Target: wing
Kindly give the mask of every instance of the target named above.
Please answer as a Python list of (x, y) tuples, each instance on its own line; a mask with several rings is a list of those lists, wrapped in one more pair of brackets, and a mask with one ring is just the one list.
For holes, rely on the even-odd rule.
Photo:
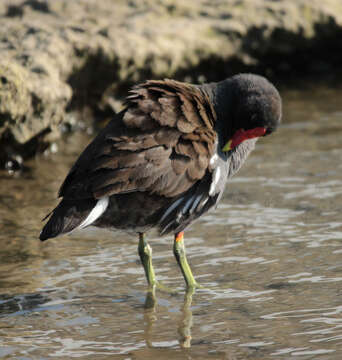
[(173, 198), (185, 192), (205, 176), (208, 170), (210, 159), (214, 151), (216, 136), (214, 129), (215, 113), (207, 96), (201, 89), (195, 86), (170, 80), (162, 81), (149, 81), (132, 89), (130, 94), (126, 100), (126, 109), (116, 116), (100, 133), (81, 155), (72, 168), (61, 187), (59, 195), (67, 199), (96, 198), (136, 191), (143, 191), (166, 197)]

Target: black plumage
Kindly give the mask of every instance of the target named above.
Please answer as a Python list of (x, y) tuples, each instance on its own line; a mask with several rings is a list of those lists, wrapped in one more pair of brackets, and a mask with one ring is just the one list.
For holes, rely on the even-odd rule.
[[(60, 203), (52, 212), (40, 235), (40, 239), (44, 240), (71, 231), (79, 226), (85, 227), (91, 219), (91, 225), (113, 229), (120, 229), (142, 234), (154, 227), (161, 234), (181, 232), (196, 219), (217, 204), (224, 190), (227, 179), (236, 173), (252, 149), (258, 137), (270, 134), (277, 128), (281, 119), (281, 100), (278, 92), (272, 84), (263, 77), (251, 74), (240, 74), (217, 83), (194, 85), (171, 80), (148, 81), (133, 88), (126, 100), (125, 107), (98, 135), (86, 148), (72, 167), (59, 191)], [(89, 215), (98, 204), (97, 209), (92, 216)]]

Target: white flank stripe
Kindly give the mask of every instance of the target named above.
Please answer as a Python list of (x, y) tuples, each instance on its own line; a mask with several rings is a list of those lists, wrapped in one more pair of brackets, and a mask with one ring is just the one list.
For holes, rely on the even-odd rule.
[(220, 178), (220, 173), (221, 171), (219, 167), (218, 167), (214, 170), (213, 179), (213, 180), (210, 187), (209, 194), (211, 197), (215, 192), (216, 186)]
[(163, 221), (176, 207), (183, 199), (184, 198), (181, 198), (176, 201), (168, 208), (159, 221), (159, 223), (163, 222)]
[(193, 212), (196, 208), (200, 201), (203, 197), (203, 194), (199, 194), (201, 195), (198, 195), (193, 203), (193, 204), (189, 212), (191, 215)]
[(210, 165), (213, 166), (216, 162), (218, 158), (218, 155), (216, 153), (211, 157), (210, 161)]
[(192, 205), (193, 201), (196, 196), (197, 195), (192, 195), (188, 201), (186, 203), (182, 210), (182, 214), (185, 214), (188, 210), (191, 205)]
[(104, 197), (103, 197), (98, 200), (95, 206), (91, 211), (85, 220), (80, 224), (78, 228), (82, 229), (90, 225), (96, 220), (104, 213), (108, 206), (109, 202), (109, 197), (108, 196)]

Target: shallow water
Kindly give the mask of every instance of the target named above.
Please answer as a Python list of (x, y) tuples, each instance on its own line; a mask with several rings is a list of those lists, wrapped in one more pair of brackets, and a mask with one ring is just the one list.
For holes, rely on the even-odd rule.
[(77, 155), (89, 140), (89, 136), (77, 134), (59, 143), (59, 153), (38, 157), (30, 162), (31, 171), (16, 177), (0, 172), (0, 358), (17, 359), (77, 358), (96, 359), (340, 359), (342, 355), (342, 221), (340, 216), (342, 208), (342, 90), (317, 87), (298, 91), (284, 91), (284, 125), (276, 134), (261, 140), (243, 168), (229, 184), (219, 208), (203, 217), (186, 235), (187, 253), (197, 279), (204, 287), (192, 295), (184, 296), (184, 283), (172, 254), (172, 239), (168, 237), (160, 239), (150, 238), (154, 253), (154, 263), (158, 278), (171, 287), (180, 290), (177, 295), (156, 291), (157, 302), (153, 307), (146, 297), (146, 282), (137, 256), (137, 239), (124, 234), (89, 229), (42, 243), (37, 238), (42, 224), (40, 220), (56, 202), (57, 189)]

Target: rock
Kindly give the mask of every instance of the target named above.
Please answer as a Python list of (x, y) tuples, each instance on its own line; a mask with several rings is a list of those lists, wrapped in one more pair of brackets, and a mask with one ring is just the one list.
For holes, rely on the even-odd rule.
[(340, 0), (295, 0), (188, 0), (103, 0), (99, 1), (79, 0), (1, 0), (0, 7), (1, 26), (0, 31), (0, 163), (4, 163), (9, 156), (32, 154), (40, 143), (58, 136), (60, 132), (60, 125), (66, 121), (66, 111), (88, 108), (97, 116), (110, 116), (121, 108), (118, 99), (133, 84), (148, 78), (172, 77), (196, 82), (221, 79), (238, 71), (256, 71), (275, 77), (293, 72), (328, 72), (342, 61), (342, 4)]

